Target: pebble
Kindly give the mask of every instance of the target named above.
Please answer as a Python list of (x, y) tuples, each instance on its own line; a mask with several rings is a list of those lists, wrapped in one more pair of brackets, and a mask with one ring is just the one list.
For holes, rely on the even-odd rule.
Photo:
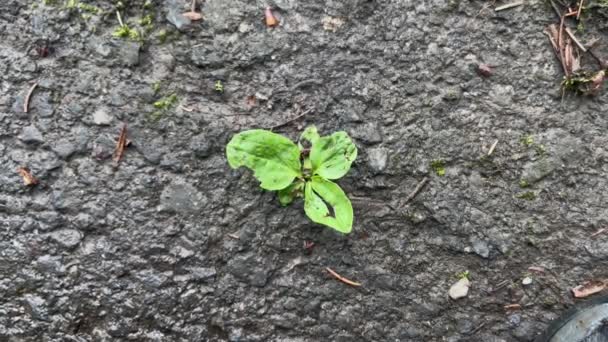
[(108, 108), (103, 107), (99, 107), (93, 114), (93, 122), (97, 125), (109, 125), (112, 121), (112, 117), (108, 112)]
[(185, 182), (174, 182), (163, 189), (160, 199), (160, 210), (162, 211), (186, 213), (190, 213), (199, 212), (203, 207), (206, 202), (206, 198), (193, 186)]
[(83, 237), (82, 233), (77, 230), (71, 229), (61, 229), (50, 233), (50, 238), (54, 240), (61, 245), (67, 248), (73, 248), (79, 244)]
[(19, 139), (25, 143), (28, 144), (40, 144), (44, 142), (44, 140), (42, 134), (36, 126), (32, 125), (23, 128), (21, 134), (19, 135)]
[(556, 169), (558, 165), (557, 161), (551, 158), (544, 158), (537, 161), (529, 163), (524, 166), (524, 170), (521, 178), (527, 182), (531, 184), (539, 181), (552, 173)]
[(474, 242), (473, 240), (473, 244), (472, 248), (475, 253), (483, 258), (488, 258), (490, 253), (489, 247), (487, 242), (480, 240), (475, 240)]
[(528, 285), (532, 284), (533, 281), (531, 277), (526, 277), (522, 279), (522, 284), (524, 285)]
[(388, 149), (379, 147), (381, 148), (373, 148), (368, 151), (368, 160), (370, 168), (375, 172), (379, 173), (385, 170), (387, 166), (388, 160)]
[(52, 149), (60, 158), (65, 160), (67, 159), (72, 155), (73, 155), (76, 149), (73, 143), (66, 139), (60, 139), (52, 148)]
[(356, 129), (351, 131), (351, 135), (355, 138), (367, 143), (378, 143), (382, 141), (382, 136), (378, 124), (373, 122), (369, 122), (361, 125)]
[(454, 284), (450, 288), (448, 293), (450, 297), (451, 298), (455, 300), (459, 299), (460, 298), (466, 297), (468, 293), (470, 285), (470, 281), (466, 278), (462, 278)]

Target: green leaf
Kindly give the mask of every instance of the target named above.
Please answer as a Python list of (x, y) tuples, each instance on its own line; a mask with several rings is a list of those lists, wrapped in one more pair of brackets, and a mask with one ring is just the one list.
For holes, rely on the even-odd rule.
[(314, 126), (308, 126), (302, 133), (300, 137), (300, 140), (306, 140), (313, 144), (320, 138), (317, 128)]
[(302, 197), (302, 190), (304, 187), (304, 181), (296, 181), (287, 187), (278, 191), (278, 195), (281, 205), (285, 206), (291, 203), (297, 197)]
[(349, 170), (352, 163), (357, 158), (357, 149), (356, 147), (346, 132), (336, 132), (331, 135), (317, 139), (313, 144), (310, 153), (310, 158), (312, 165), (313, 174), (321, 176), (327, 179), (337, 179), (345, 175)]
[(268, 190), (280, 190), (286, 188), (291, 184), (295, 177), (301, 176), (300, 152), (297, 146), (292, 141), (285, 137), (265, 130), (256, 129), (242, 132), (234, 136), (228, 144), (226, 148), (226, 153), (229, 164), (232, 168), (237, 168), (244, 165), (254, 171), (254, 175), (261, 183), (261, 187)]
[[(310, 219), (314, 222), (328, 226), (335, 229), (340, 232), (346, 234), (351, 232), (353, 220), (353, 209), (350, 201), (341, 188), (336, 184), (317, 176), (312, 178), (312, 181), (306, 183), (305, 188), (305, 212)], [(333, 215), (329, 212), (328, 205), (332, 207)]]

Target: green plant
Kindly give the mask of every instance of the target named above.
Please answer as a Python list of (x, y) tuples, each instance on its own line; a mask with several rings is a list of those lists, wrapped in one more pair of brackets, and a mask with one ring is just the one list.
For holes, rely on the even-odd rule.
[(526, 135), (528, 136), (523, 136), (520, 138), (520, 142), (523, 146), (528, 147), (532, 146), (534, 142), (533, 136), (531, 135)]
[(444, 176), (446, 171), (445, 166), (445, 162), (442, 160), (434, 160), (431, 162), (431, 166), (432, 168), (438, 176)]
[(527, 191), (516, 195), (517, 198), (526, 200), (531, 201), (535, 200), (537, 196), (535, 192), (531, 191)]
[(161, 99), (157, 101), (153, 104), (155, 108), (163, 110), (166, 110), (170, 108), (177, 103), (178, 99), (176, 94), (172, 94), (168, 96)]
[(470, 280), (470, 272), (467, 270), (465, 270), (465, 271), (457, 273), (456, 276), (459, 279), (465, 279)]
[[(304, 209), (306, 214), (312, 221), (332, 228), (342, 233), (348, 233), (352, 230), (353, 212), (351, 202), (341, 188), (331, 180), (339, 179), (347, 173), (357, 156), (357, 149), (347, 133), (342, 131), (323, 137), (319, 136), (316, 127), (310, 126), (304, 130), (297, 145), (284, 136), (265, 130), (255, 129), (239, 133), (232, 138), (226, 148), (227, 159), (230, 166), (235, 169), (244, 166), (254, 171), (254, 175), (261, 183), (262, 189), (277, 191), (279, 200), (282, 205), (289, 205), (296, 197), (304, 197)], [(303, 143), (311, 146), (305, 148)]]
[(135, 29), (130, 28), (128, 25), (124, 24), (124, 23), (121, 16), (119, 11), (117, 11), (116, 14), (120, 25), (112, 34), (112, 36), (119, 38), (128, 38), (134, 41), (140, 41), (143, 39), (142, 38), (139, 32)]
[(161, 88), (161, 81), (155, 81), (151, 86), (152, 89), (155, 94), (159, 92)]
[(224, 87), (221, 81), (222, 80), (217, 80), (214, 85), (214, 87), (215, 91), (219, 93), (223, 93), (224, 91)]

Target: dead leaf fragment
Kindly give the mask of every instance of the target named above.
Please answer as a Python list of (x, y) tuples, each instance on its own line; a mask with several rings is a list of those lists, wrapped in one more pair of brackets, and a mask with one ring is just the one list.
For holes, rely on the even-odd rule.
[(592, 281), (588, 281), (581, 285), (577, 286), (572, 289), (573, 294), (575, 298), (584, 298), (594, 294), (600, 292), (605, 289), (607, 284), (605, 281), (594, 280)]
[(265, 18), (266, 26), (270, 27), (274, 27), (278, 25), (279, 23), (278, 19), (275, 17), (270, 6), (265, 9)]
[(127, 145), (127, 125), (128, 124), (124, 123), (119, 136), (116, 146), (114, 154), (113, 159), (115, 166), (117, 166), (121, 159), (124, 153), (124, 150)]
[(191, 20), (191, 21), (195, 21), (202, 20), (202, 14), (198, 12), (190, 11), (192, 12), (186, 12), (182, 14), (185, 17)]
[(491, 66), (487, 64), (479, 64), (477, 68), (477, 70), (478, 74), (482, 76), (487, 77), (491, 76), (493, 74), (493, 70)]
[(38, 184), (38, 180), (31, 174), (30, 170), (26, 167), (22, 167), (18, 169), (18, 173), (22, 176), (24, 184), (27, 186), (32, 186)]

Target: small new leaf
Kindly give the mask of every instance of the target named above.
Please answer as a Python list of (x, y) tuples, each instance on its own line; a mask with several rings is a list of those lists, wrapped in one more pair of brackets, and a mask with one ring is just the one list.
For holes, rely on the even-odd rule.
[(345, 175), (349, 170), (352, 163), (357, 158), (357, 149), (356, 147), (346, 132), (336, 132), (331, 135), (316, 139), (313, 143), (310, 153), (310, 158), (312, 165), (313, 174), (320, 176), (326, 179), (338, 179)]
[(305, 185), (303, 181), (296, 181), (287, 187), (278, 191), (278, 197), (281, 205), (286, 206), (290, 204), (297, 197), (301, 197), (304, 186)]
[(308, 126), (303, 132), (300, 137), (300, 140), (304, 140), (308, 141), (312, 144), (314, 144), (320, 137), (318, 133), (317, 128), (314, 126)]
[(280, 190), (289, 186), (295, 178), (301, 176), (300, 151), (297, 145), (287, 138), (269, 131), (256, 129), (242, 132), (234, 136), (228, 144), (226, 148), (227, 158), (230, 166), (235, 169), (241, 166), (245, 166), (254, 171), (254, 175), (261, 183), (261, 187), (268, 190)]
[[(315, 176), (311, 181), (306, 183), (305, 190), (305, 212), (310, 219), (314, 222), (328, 226), (335, 229), (340, 232), (346, 234), (351, 232), (353, 220), (353, 209), (350, 201), (341, 188), (336, 184), (321, 177)], [(331, 207), (333, 214), (330, 211), (327, 205)]]

